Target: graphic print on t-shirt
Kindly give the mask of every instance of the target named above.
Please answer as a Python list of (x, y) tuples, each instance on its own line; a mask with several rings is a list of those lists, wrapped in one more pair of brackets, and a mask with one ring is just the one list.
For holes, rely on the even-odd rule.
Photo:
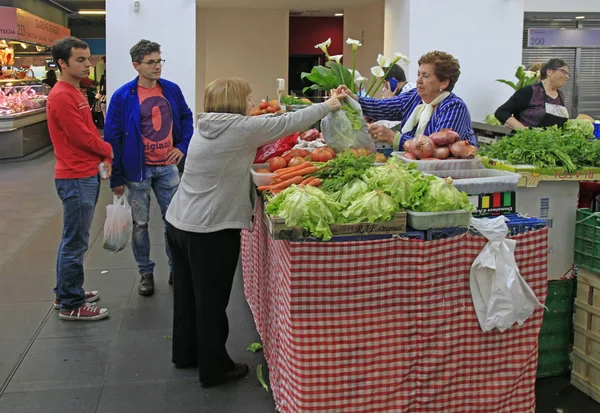
[(162, 94), (162, 90), (160, 86), (152, 88), (144, 88), (138, 85), (138, 91), (140, 103), (141, 119), (141, 131), (144, 145), (145, 159), (146, 164), (155, 165), (167, 165), (166, 158), (173, 146), (172, 131), (172, 118), (171, 109), (169, 104)]

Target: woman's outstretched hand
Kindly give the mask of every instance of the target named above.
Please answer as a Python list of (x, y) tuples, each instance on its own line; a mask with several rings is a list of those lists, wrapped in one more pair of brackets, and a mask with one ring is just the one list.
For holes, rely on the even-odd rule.
[(340, 95), (342, 95), (339, 97), (344, 97), (346, 96), (350, 97), (356, 101), (358, 101), (358, 96), (353, 93), (352, 92), (348, 87), (344, 85), (340, 85), (336, 90), (336, 92)]

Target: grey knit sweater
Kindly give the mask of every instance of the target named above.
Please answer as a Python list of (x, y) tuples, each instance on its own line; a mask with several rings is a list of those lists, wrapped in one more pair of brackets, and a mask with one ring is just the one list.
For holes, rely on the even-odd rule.
[(329, 113), (327, 103), (313, 105), (308, 108), (281, 116), (265, 116), (251, 117), (234, 114), (220, 113), (201, 113), (198, 118), (197, 127), (188, 149), (184, 172), (179, 187), (170, 204), (166, 214), (166, 220), (175, 227), (184, 231), (200, 233), (216, 232), (225, 229), (250, 229), (255, 196), (255, 192), (249, 171), (258, 148), (262, 145), (280, 138), (305, 129)]

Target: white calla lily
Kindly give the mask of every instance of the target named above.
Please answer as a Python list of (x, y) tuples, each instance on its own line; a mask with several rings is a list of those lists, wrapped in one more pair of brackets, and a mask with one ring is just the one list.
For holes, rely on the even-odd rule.
[(377, 58), (377, 62), (381, 68), (382, 67), (386, 68), (388, 67), (392, 64), (391, 60), (384, 56), (380, 54), (379, 54)]
[(328, 54), (328, 48), (331, 44), (331, 38), (329, 38), (329, 39), (323, 42), (316, 45), (315, 44), (315, 48), (321, 49), (327, 56)]
[(368, 79), (367, 78), (362, 76), (358, 76), (355, 80), (356, 82), (361, 83), (366, 82)]
[(332, 56), (328, 56), (330, 57), (328, 58), (330, 61), (334, 61), (338, 63), (340, 63), (343, 56), (344, 55), (336, 55)]
[(380, 78), (384, 77), (385, 73), (383, 69), (379, 66), (375, 66), (371, 68), (371, 72), (375, 77)]
[(525, 78), (530, 79), (532, 79), (536, 77), (537, 75), (537, 73), (533, 71), (524, 71), (524, 74)]
[(349, 45), (351, 45), (353, 50), (356, 50), (359, 46), (363, 46), (362, 45), (360, 42), (360, 41), (349, 38), (348, 38), (346, 42)]
[(405, 55), (401, 53), (397, 52), (396, 54), (395, 52), (395, 60), (398, 61), (403, 61), (406, 65), (410, 64), (410, 62), (409, 58)]

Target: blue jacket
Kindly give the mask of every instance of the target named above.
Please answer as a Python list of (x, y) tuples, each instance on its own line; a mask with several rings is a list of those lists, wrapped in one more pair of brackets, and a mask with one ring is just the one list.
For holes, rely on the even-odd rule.
[[(112, 173), (110, 181), (111, 188), (122, 186), (128, 181), (141, 181), (145, 179), (146, 169), (145, 163), (144, 146), (141, 131), (141, 116), (138, 92), (138, 77), (132, 81), (124, 85), (115, 92), (110, 101), (105, 122), (104, 139), (111, 144), (114, 154)], [(193, 133), (193, 114), (188, 106), (180, 89), (175, 83), (162, 79), (158, 81), (162, 89), (162, 93), (171, 106), (173, 126), (173, 143), (185, 156)]]

